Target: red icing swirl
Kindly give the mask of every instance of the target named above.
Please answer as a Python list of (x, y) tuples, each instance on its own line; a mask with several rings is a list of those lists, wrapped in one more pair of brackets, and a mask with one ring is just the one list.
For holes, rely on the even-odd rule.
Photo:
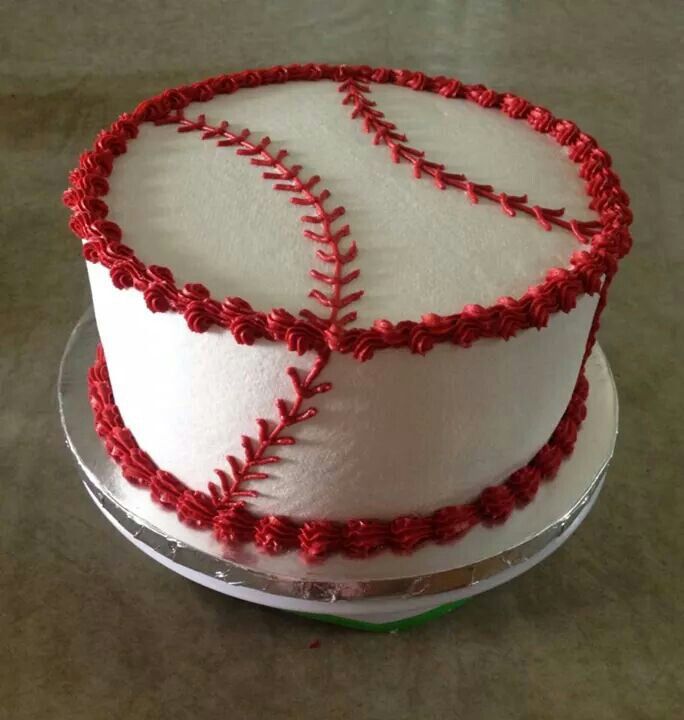
[(391, 71), (386, 68), (378, 68), (371, 71), (371, 78), (374, 82), (381, 83), (386, 83), (390, 81), (391, 75)]
[(515, 496), (505, 484), (485, 488), (480, 495), (479, 500), (479, 506), (480, 512), (486, 524), (499, 524), (505, 522), (515, 507)]
[(194, 300), (185, 305), (184, 316), (188, 326), (191, 331), (199, 333), (206, 332), (211, 326), (211, 319), (203, 302)]
[(478, 86), (470, 90), (469, 97), (479, 105), (486, 108), (493, 107), (500, 102), (500, 97), (498, 93), (483, 86)]
[(195, 283), (193, 284), (188, 284), (184, 285), (181, 292), (184, 296), (190, 300), (202, 301), (208, 299), (210, 295), (209, 291), (203, 284)]
[(258, 521), (246, 508), (244, 503), (237, 503), (219, 512), (214, 519), (214, 532), (218, 540), (231, 544), (234, 544), (252, 541), (254, 537), (255, 527)]
[(88, 216), (81, 212), (76, 212), (69, 218), (69, 226), (71, 231), (80, 239), (84, 239), (89, 235), (90, 221)]
[(455, 333), (458, 339), (458, 343), (463, 347), (470, 347), (473, 342), (486, 335), (488, 328), (488, 318), (486, 309), (479, 305), (473, 305), (471, 304), (464, 307), (463, 311), (459, 315), (456, 321)]
[(543, 476), (547, 479), (554, 477), (558, 470), (563, 459), (563, 452), (560, 447), (546, 443), (541, 449), (534, 458), (533, 462), (540, 470)]
[[(99, 239), (105, 242), (109, 246), (120, 242), (122, 235), (121, 230), (117, 224), (109, 220), (99, 219), (90, 223), (88, 230), (88, 237), (91, 239)], [(131, 250), (131, 256), (134, 254)]]
[(162, 97), (156, 97), (144, 101), (138, 105), (134, 111), (133, 116), (137, 122), (150, 121), (154, 122), (162, 119), (168, 114), (170, 109), (166, 100)]
[(576, 423), (570, 417), (565, 416), (561, 421), (554, 432), (552, 438), (554, 442), (561, 450), (565, 455), (569, 455), (574, 448), (578, 432)]
[(138, 125), (132, 116), (126, 113), (125, 113), (120, 116), (118, 120), (113, 123), (111, 130), (115, 133), (122, 136), (128, 140), (136, 138), (139, 134)]
[(498, 304), (500, 308), (496, 331), (498, 335), (507, 340), (515, 336), (520, 329), (525, 326), (526, 314), (521, 303), (513, 298), (507, 297), (499, 298)]
[(406, 516), (393, 519), (389, 525), (389, 533), (391, 546), (397, 552), (401, 554), (409, 554), (413, 552), (421, 545), (427, 541), (432, 537), (433, 531), (432, 519), (429, 517)]
[(346, 523), (343, 530), (343, 541), (346, 554), (352, 557), (364, 558), (376, 553), (389, 545), (389, 529), (388, 524), (377, 520), (351, 520)]
[(113, 285), (118, 289), (124, 289), (133, 287), (135, 275), (135, 267), (133, 263), (127, 260), (121, 260), (114, 263), (110, 269), (110, 275)]
[(87, 261), (95, 263), (99, 261), (100, 257), (101, 248), (101, 244), (97, 241), (92, 241), (85, 243), (82, 247), (82, 255)]
[(147, 307), (153, 312), (166, 312), (171, 308), (173, 300), (173, 294), (172, 290), (166, 283), (158, 282), (154, 282), (148, 285), (144, 292), (144, 297)]
[(424, 90), (427, 84), (427, 78), (422, 72), (412, 73), (412, 77), (406, 80), (405, 84), (412, 89), (417, 91)]
[[(297, 322), (296, 318), (290, 313), (281, 308), (272, 309), (267, 318), (267, 325), (269, 330), (275, 339), (280, 340), (285, 340), (289, 329)], [(297, 349), (291, 347), (289, 349)]]
[(468, 504), (445, 507), (438, 510), (432, 515), (432, 522), (434, 530), (434, 535), (436, 542), (441, 543), (451, 542), (458, 539), (464, 535), (479, 522), (479, 518), (476, 504)]
[(255, 526), (254, 539), (254, 543), (262, 550), (268, 553), (277, 554), (298, 547), (298, 527), (288, 518), (277, 516), (267, 516), (260, 519)]
[(579, 134), (579, 130), (573, 122), (564, 119), (562, 120), (557, 120), (555, 127), (552, 132), (554, 138), (560, 145), (569, 145), (575, 142)]
[(465, 87), (458, 79), (451, 79), (442, 85), (438, 91), (441, 96), (448, 98), (455, 98), (464, 96)]
[(98, 174), (108, 178), (113, 168), (114, 157), (112, 153), (106, 150), (85, 151), (80, 157), (79, 162), (79, 168), (86, 173)]
[(263, 329), (257, 318), (253, 316), (242, 316), (234, 319), (231, 324), (231, 330), (237, 343), (247, 345), (251, 345), (259, 338), (263, 336)]
[(147, 273), (153, 281), (159, 282), (171, 288), (174, 286), (174, 278), (172, 272), (166, 267), (155, 265), (150, 265), (147, 269)]
[(254, 312), (250, 304), (246, 301), (240, 298), (232, 297), (227, 297), (221, 305), (221, 313), (223, 318), (230, 324), (233, 320), (243, 316), (253, 314)]
[(340, 551), (343, 546), (343, 528), (341, 524), (326, 520), (305, 522), (299, 533), (299, 544), (302, 552), (308, 560), (318, 560)]
[(316, 328), (307, 323), (299, 321), (294, 323), (285, 333), (285, 339), (289, 350), (294, 351), (300, 356), (309, 351), (321, 347), (323, 343), (320, 331)]
[(92, 173), (82, 173), (74, 183), (75, 186), (86, 194), (98, 197), (106, 195), (109, 191), (109, 183), (103, 176)]
[(170, 89), (163, 92), (161, 96), (165, 107), (167, 107), (173, 110), (178, 110), (187, 106), (189, 98), (189, 94), (186, 94), (177, 89)]
[(554, 288), (558, 296), (560, 310), (567, 313), (576, 307), (578, 297), (583, 289), (581, 280), (573, 275), (566, 269), (557, 268), (552, 270), (547, 273), (547, 280)]
[(197, 528), (206, 529), (212, 527), (214, 517), (216, 510), (214, 502), (210, 496), (200, 491), (186, 489), (180, 497), (177, 502), (176, 508), (178, 516), (184, 523)]
[(95, 425), (96, 432), (101, 438), (107, 435), (115, 428), (124, 424), (117, 406), (112, 403), (102, 402), (98, 408), (98, 419)]
[(149, 484), (149, 477), (156, 471), (156, 466), (147, 453), (137, 447), (133, 447), (127, 454), (125, 460), (121, 466), (123, 476), (130, 482), (135, 485), (144, 486)]
[(547, 133), (552, 130), (555, 124), (555, 118), (549, 110), (541, 107), (532, 107), (526, 117), (528, 123), (538, 132), (543, 133)]
[(536, 495), (541, 479), (541, 473), (540, 468), (528, 465), (513, 473), (508, 480), (506, 484), (515, 497), (519, 505), (524, 506), (533, 500)]
[(596, 141), (590, 136), (582, 132), (580, 132), (577, 139), (570, 149), (569, 154), (569, 158), (575, 162), (582, 162), (597, 146)]
[(127, 138), (123, 132), (109, 131), (104, 130), (97, 136), (95, 146), (98, 151), (110, 151), (115, 157), (125, 153), (127, 145)]
[(354, 357), (362, 362), (364, 362), (371, 359), (376, 351), (384, 347), (384, 343), (382, 338), (377, 331), (370, 330), (370, 331), (361, 332), (355, 344)]
[(157, 469), (152, 476), (150, 483), (151, 495), (154, 501), (168, 508), (175, 508), (179, 501), (185, 490), (185, 486), (175, 476), (168, 472)]
[(529, 312), (533, 319), (534, 326), (539, 329), (547, 326), (550, 315), (558, 309), (559, 305), (555, 297), (552, 288), (542, 290), (538, 287), (533, 287), (528, 290), (528, 294), (530, 301)]
[(434, 347), (434, 336), (430, 329), (424, 325), (419, 324), (414, 326), (409, 333), (409, 349), (414, 353), (424, 355)]
[(516, 119), (525, 118), (533, 106), (523, 98), (510, 94), (506, 94), (503, 99), (501, 105), (501, 110), (510, 117)]
[(578, 251), (571, 256), (571, 262), (583, 285), (584, 291), (587, 293), (594, 294), (600, 290), (602, 282), (602, 277), (605, 271), (601, 259), (582, 251)]
[(215, 93), (210, 84), (205, 82), (201, 82), (190, 85), (191, 99), (196, 102), (206, 102), (214, 98)]

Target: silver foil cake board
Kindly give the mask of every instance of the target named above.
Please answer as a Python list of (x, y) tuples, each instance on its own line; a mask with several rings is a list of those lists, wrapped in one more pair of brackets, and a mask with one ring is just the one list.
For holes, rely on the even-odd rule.
[(60, 415), (67, 442), (89, 494), (105, 516), (130, 541), (153, 559), (187, 578), (212, 589), (240, 599), (360, 628), (387, 630), (397, 629), (451, 610), (466, 599), (501, 584), (527, 571), (563, 544), (582, 522), (598, 497), (615, 444), (618, 421), (617, 391), (603, 351), (596, 345), (585, 370), (590, 384), (587, 416), (581, 428), (573, 454), (563, 462), (554, 481), (542, 484), (534, 501), (524, 508), (513, 512), (505, 524), (492, 528), (477, 526), (461, 539), (448, 545), (425, 545), (407, 557), (385, 552), (364, 561), (336, 555), (320, 563), (307, 563), (295, 552), (275, 556), (262, 553), (250, 544), (230, 548), (218, 542), (210, 531), (199, 531), (181, 524), (176, 515), (154, 502), (148, 492), (127, 482), (94, 431), (87, 391), (87, 372), (94, 359), (98, 337), (92, 309), (79, 321), (67, 344), (61, 364), (58, 387)]

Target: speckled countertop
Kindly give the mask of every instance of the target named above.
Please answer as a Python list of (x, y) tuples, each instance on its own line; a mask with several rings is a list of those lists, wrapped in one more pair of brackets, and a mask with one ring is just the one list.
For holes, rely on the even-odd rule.
[[(680, 2), (374, 2), (233, 2), (158, 0), (85, 3), (0, 2), (0, 299), (0, 443), (0, 718), (34, 718), (235, 718), (400, 719), (675, 718), (684, 715), (682, 601), (684, 594), (682, 514), (684, 502), (682, 318), (683, 244), (681, 137), (684, 8)], [(88, 303), (86, 277), (59, 201), (69, 168), (98, 129), (144, 97), (165, 87), (244, 67), (306, 60), (363, 63), (420, 69), (515, 91), (576, 121), (608, 147), (633, 202), (635, 247), (615, 282), (600, 338), (617, 378), (622, 412), (618, 449), (603, 494), (583, 527), (558, 553), (526, 575), (469, 603), (451, 615), (405, 634), (376, 636), (344, 630), (219, 596), (165, 570), (134, 549), (105, 522), (84, 492), (62, 441), (55, 398), (57, 366), (68, 333)]]

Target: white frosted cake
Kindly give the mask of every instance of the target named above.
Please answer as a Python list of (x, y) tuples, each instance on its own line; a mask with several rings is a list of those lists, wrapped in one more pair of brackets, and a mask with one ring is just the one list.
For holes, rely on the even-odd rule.
[(73, 231), (83, 242), (101, 346), (89, 379), (96, 429), (126, 478), (200, 531), (212, 531), (225, 543), (253, 543), (267, 552), (297, 551), (310, 560), (338, 553), (362, 558), (379, 551), (410, 552), (423, 543), (455, 542), (475, 524), (496, 525), (534, 498), (539, 482), (549, 481), (574, 447), (589, 389), (583, 373), (617, 261), (630, 247), (628, 202), (606, 152), (576, 126), (517, 96), (422, 73), (345, 66), (305, 65), (237, 73), (164, 92), (116, 121), (81, 158), (65, 197)]

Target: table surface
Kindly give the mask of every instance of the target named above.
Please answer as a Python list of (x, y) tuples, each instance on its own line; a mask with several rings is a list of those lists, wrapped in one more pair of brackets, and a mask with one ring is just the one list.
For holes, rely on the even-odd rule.
[[(0, 2), (0, 211), (1, 215), (0, 314), (0, 468), (3, 484), (0, 524), (0, 716), (10, 718), (174, 718), (228, 716), (240, 718), (469, 718), (675, 718), (683, 713), (681, 601), (684, 596), (682, 509), (684, 500), (681, 406), (683, 397), (682, 282), (682, 150), (681, 132), (684, 10), (680, 2), (359, 2), (191, 3), (176, 1), (61, 3)], [(69, 332), (89, 301), (85, 273), (59, 201), (68, 170), (99, 128), (143, 98), (167, 86), (246, 67), (313, 59), (414, 68), (520, 93), (575, 121), (608, 148), (633, 202), (635, 247), (615, 282), (600, 339), (614, 370), (621, 398), (621, 431), (608, 482), (596, 507), (576, 536), (549, 560), (513, 582), (480, 597), (446, 617), (405, 633), (378, 636), (345, 630), (223, 597), (180, 578), (154, 563), (116, 534), (83, 491), (59, 430), (56, 403), (56, 369)]]

